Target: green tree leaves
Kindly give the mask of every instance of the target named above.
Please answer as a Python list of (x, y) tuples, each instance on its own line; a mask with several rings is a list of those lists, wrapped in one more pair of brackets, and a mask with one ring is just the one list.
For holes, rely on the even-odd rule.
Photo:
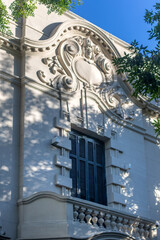
[(29, 16), (34, 16), (34, 12), (37, 7), (36, 5), (37, 1), (35, 0), (24, 0), (26, 1), (18, 0), (14, 0), (11, 4), (9, 8), (11, 10), (13, 18), (17, 21), (18, 20), (24, 17), (25, 18), (27, 18)]
[(37, 4), (44, 4), (48, 9), (48, 14), (49, 14), (54, 11), (59, 14), (63, 14), (62, 13), (75, 7), (76, 4), (82, 4), (82, 0), (13, 0), (13, 1), (9, 7), (9, 8), (11, 11), (11, 16), (8, 15), (7, 9), (4, 3), (0, 0), (0, 30), (2, 34), (11, 34), (11, 31), (9, 27), (9, 20), (12, 18), (16, 21), (20, 19), (29, 17), (30, 16), (34, 16), (34, 13), (37, 8)]
[(145, 22), (151, 25), (151, 30), (148, 31), (149, 35), (149, 39), (151, 39), (156, 38), (154, 39), (158, 41), (158, 44), (160, 44), (160, 3), (156, 3), (154, 6), (155, 11), (151, 10), (152, 11), (146, 10), (146, 12), (144, 18)]
[(8, 25), (9, 25), (9, 22), (10, 18), (8, 13), (7, 10), (6, 6), (3, 4), (2, 0), (0, 0), (0, 30), (2, 34), (9, 34), (10, 36), (11, 32), (11, 31)]
[(67, 10), (70, 10), (75, 7), (76, 3), (79, 4), (83, 3), (80, 1), (82, 0), (14, 0), (10, 6), (11, 7), (9, 7), (12, 13), (13, 18), (16, 20), (17, 20), (23, 17), (26, 18), (29, 16), (34, 16), (34, 12), (37, 7), (37, 3), (44, 4), (48, 9), (48, 14), (49, 14), (54, 11), (58, 13), (59, 14), (61, 14)]
[(78, 5), (82, 3), (82, 1), (80, 0), (75, 1), (77, 0), (39, 0), (39, 3), (45, 4), (48, 9), (48, 14), (49, 14), (54, 11), (58, 13), (59, 14), (61, 14), (67, 10), (70, 10), (74, 8), (77, 2)]
[(113, 63), (117, 66), (117, 72), (118, 74), (127, 73), (127, 79), (132, 85), (134, 89), (134, 94), (136, 97), (139, 93), (145, 96), (150, 97), (150, 100), (154, 99), (157, 100), (160, 96), (160, 53), (157, 51), (149, 51), (145, 46), (144, 48), (142, 44), (140, 47), (133, 45), (136, 43), (132, 43), (132, 46), (135, 47), (134, 51), (130, 54), (125, 53), (123, 57), (113, 59)]
[[(126, 73), (128, 82), (130, 82), (134, 89), (134, 95), (142, 94), (143, 95), (150, 98), (150, 100), (157, 100), (160, 96), (160, 3), (156, 3), (154, 6), (154, 10), (148, 11), (147, 9), (144, 18), (145, 22), (151, 25), (151, 30), (148, 31), (149, 35), (149, 40), (154, 38), (157, 43), (155, 49), (150, 50), (142, 45), (140, 45), (135, 41), (132, 43), (129, 49), (133, 52), (127, 54), (125, 53), (123, 57), (113, 59), (114, 66), (117, 66), (117, 73), (120, 74)], [(160, 120), (158, 119), (153, 122), (157, 136), (160, 136)]]

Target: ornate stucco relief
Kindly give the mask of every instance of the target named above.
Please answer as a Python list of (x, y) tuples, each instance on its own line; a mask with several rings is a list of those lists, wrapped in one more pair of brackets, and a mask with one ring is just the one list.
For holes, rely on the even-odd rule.
[[(50, 38), (46, 40), (42, 41), (34, 41), (30, 39), (26, 39), (24, 38), (22, 42), (20, 42), (14, 39), (5, 38), (2, 36), (0, 36), (0, 48), (6, 48), (12, 51), (15, 51), (20, 54), (22, 53), (29, 54), (41, 54), (42, 52), (49, 53), (53, 52), (58, 44), (71, 36), (80, 36), (84, 37), (89, 38), (97, 44), (95, 45), (102, 50), (103, 48), (103, 53), (113, 56), (119, 57), (120, 55), (118, 51), (114, 45), (111, 38), (109, 34), (107, 34), (101, 30), (90, 23), (79, 19), (77, 19), (67, 21), (60, 25), (55, 29), (53, 31)], [(156, 117), (160, 115), (160, 107), (159, 102), (151, 102), (147, 99), (141, 96), (137, 97), (139, 98), (132, 97), (132, 101), (138, 106), (146, 111), (149, 115), (156, 116)], [(58, 78), (58, 82), (60, 87), (64, 88), (63, 85), (66, 85), (67, 91), (65, 92), (71, 94), (71, 88), (74, 79), (67, 73), (67, 77), (66, 75), (65, 78)], [(134, 111), (130, 109), (130, 104), (124, 103), (124, 100), (122, 104), (122, 109), (125, 109), (125, 112), (121, 111), (122, 113), (117, 115), (123, 119), (127, 119), (129, 120), (133, 119)], [(39, 76), (46, 84), (51, 86), (53, 82), (52, 80), (48, 79), (42, 71), (39, 71)], [(131, 96), (132, 89), (126, 80), (126, 77), (124, 77), (124, 82), (121, 78), (121, 82), (123, 82), (124, 88), (128, 89), (126, 93)], [(88, 52), (93, 48), (88, 46), (86, 41), (85, 50), (86, 48), (86, 53), (85, 57), (92, 59), (92, 53)], [(98, 67), (98, 63), (102, 71), (105, 71), (105, 63), (100, 57), (97, 63)], [(111, 109), (116, 113), (118, 110)], [(122, 41), (118, 40), (120, 46)], [(129, 45), (124, 45), (125, 47)], [(80, 62), (76, 64), (80, 64)], [(76, 91), (76, 85), (75, 88)]]
[(86, 86), (84, 87), (90, 91), (91, 91), (101, 99), (106, 105), (107, 109), (109, 109), (120, 118), (130, 120), (134, 120), (134, 111), (130, 110), (131, 102), (121, 87), (117, 80), (114, 67), (112, 63), (112, 59), (113, 53), (105, 52), (103, 48), (95, 43), (90, 37), (86, 36), (77, 35), (66, 39), (61, 42), (56, 49), (56, 55), (52, 57), (44, 58), (43, 57), (42, 61), (48, 68), (52, 77), (48, 78), (44, 72), (40, 70), (37, 73), (40, 81), (61, 92), (61, 94), (69, 95), (73, 95), (76, 91), (81, 83)]

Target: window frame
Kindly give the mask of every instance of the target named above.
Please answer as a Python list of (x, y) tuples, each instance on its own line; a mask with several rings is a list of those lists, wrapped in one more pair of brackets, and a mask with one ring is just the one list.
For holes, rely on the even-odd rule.
[[(101, 141), (84, 134), (82, 134), (78, 131), (72, 130), (70, 133), (70, 138), (73, 145), (72, 138), (74, 136), (76, 140), (75, 141), (76, 152), (75, 152), (71, 150), (70, 153), (70, 157), (72, 160), (72, 164), (75, 169), (72, 168), (71, 173), (71, 178), (73, 178), (73, 183), (72, 196), (91, 201), (97, 203), (105, 205), (107, 205), (107, 195), (106, 186), (105, 165), (105, 143)], [(85, 178), (84, 176), (85, 182), (85, 193), (83, 196), (81, 193), (82, 186), (81, 183), (81, 162), (83, 162), (85, 166)], [(91, 184), (90, 185), (89, 177), (91, 166), (93, 166), (93, 183), (94, 189), (92, 189), (94, 192), (94, 196), (91, 196), (90, 188)], [(96, 153), (97, 152), (96, 145), (101, 146), (102, 150), (102, 159), (101, 157), (102, 162), (100, 163), (97, 162), (97, 158)], [(81, 156), (80, 155), (80, 139), (84, 140), (85, 146), (85, 157)], [(102, 186), (99, 192), (98, 189), (98, 176), (97, 172), (100, 168), (102, 172), (102, 179), (100, 179)], [(88, 149), (89, 143), (91, 143), (93, 147), (93, 161), (89, 160), (89, 158)]]

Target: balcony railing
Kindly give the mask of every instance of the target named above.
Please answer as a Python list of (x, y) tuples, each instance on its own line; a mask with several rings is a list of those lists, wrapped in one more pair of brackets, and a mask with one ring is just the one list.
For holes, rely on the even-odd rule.
[[(21, 215), (20, 214), (19, 239), (48, 239), (52, 236), (63, 239), (69, 236), (73, 239), (89, 239), (100, 234), (108, 234), (108, 236), (113, 235), (119, 236), (120, 240), (122, 235), (124, 239), (147, 240), (156, 239), (157, 231), (155, 224), (155, 221), (137, 216), (124, 211), (120, 211), (107, 206), (72, 197), (62, 196), (58, 194), (49, 192), (40, 192), (42, 193), (37, 193), (23, 200), (19, 200), (18, 204)], [(36, 215), (32, 213), (36, 211)]]
[(137, 216), (132, 215), (126, 213), (126, 214), (119, 211), (115, 211), (96, 206), (91, 206), (91, 204), (79, 203), (79, 205), (77, 201), (77, 203), (73, 205), (73, 215), (74, 221), (81, 223), (79, 224), (84, 223), (90, 225), (93, 227), (98, 227), (107, 231), (112, 232), (110, 231), (116, 232), (123, 233), (135, 238), (136, 239), (142, 239), (146, 240), (149, 239), (153, 239), (156, 234), (156, 228), (154, 223), (147, 219), (143, 219)]

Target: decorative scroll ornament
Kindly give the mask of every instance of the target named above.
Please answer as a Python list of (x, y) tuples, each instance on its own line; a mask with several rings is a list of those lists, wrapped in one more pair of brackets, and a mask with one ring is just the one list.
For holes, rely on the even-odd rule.
[(130, 107), (130, 103), (131, 103), (129, 99), (124, 92), (120, 86), (117, 82), (110, 82), (109, 84), (105, 84), (105, 86), (103, 86), (101, 93), (103, 97), (103, 98), (107, 103), (112, 111), (117, 115), (122, 118), (128, 120), (133, 120), (134, 118), (135, 113)]
[(72, 95), (77, 89), (79, 82), (83, 82), (88, 89), (92, 91), (102, 99), (107, 105), (107, 107), (120, 117), (125, 119), (132, 120), (134, 116), (133, 110), (131, 113), (126, 107), (124, 111), (123, 106), (127, 104), (129, 100), (126, 95), (121, 88), (116, 78), (114, 78), (115, 72), (111, 59), (113, 57), (107, 52), (105, 56), (102, 49), (99, 46), (92, 42), (89, 37), (75, 36), (65, 40), (60, 43), (56, 50), (56, 56), (52, 57), (45, 58), (42, 60), (45, 65), (47, 65), (51, 76), (49, 79), (43, 71), (38, 71), (37, 74), (40, 80), (54, 89), (62, 92), (60, 93)]
[(77, 81), (71, 77), (67, 75), (63, 68), (59, 62), (58, 58), (55, 56), (51, 58), (46, 58), (42, 59), (43, 63), (48, 66), (51, 74), (53, 74), (53, 77), (49, 78), (47, 78), (44, 72), (40, 70), (37, 73), (38, 76), (40, 80), (44, 83), (45, 83), (51, 87), (56, 90), (60, 90), (61, 92), (68, 93), (73, 92), (76, 90), (77, 86)]

